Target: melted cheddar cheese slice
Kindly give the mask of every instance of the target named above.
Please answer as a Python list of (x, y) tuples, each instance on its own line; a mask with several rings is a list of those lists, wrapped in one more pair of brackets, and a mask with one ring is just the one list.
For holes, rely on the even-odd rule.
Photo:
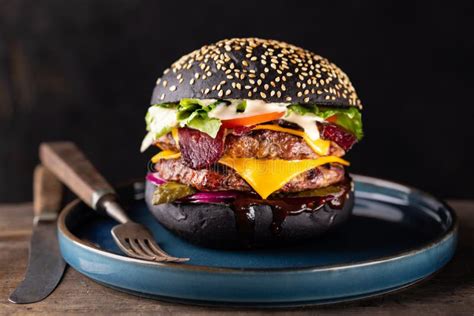
[(278, 159), (272, 160), (248, 158), (241, 158), (223, 157), (218, 162), (234, 169), (264, 200), (272, 193), (278, 190), (293, 178), (298, 175), (306, 171), (328, 163), (336, 162), (348, 166), (350, 163), (336, 156), (327, 156), (316, 159), (298, 160), (284, 160)]
[(169, 150), (164, 150), (160, 152), (152, 157), (151, 160), (153, 163), (157, 163), (159, 160), (164, 159), (175, 159), (180, 157), (182, 153), (178, 152), (174, 152)]

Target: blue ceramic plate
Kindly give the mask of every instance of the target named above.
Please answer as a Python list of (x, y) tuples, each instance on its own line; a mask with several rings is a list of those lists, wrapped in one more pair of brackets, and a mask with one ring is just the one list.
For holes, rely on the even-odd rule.
[(233, 251), (213, 250), (194, 246), (176, 237), (160, 226), (148, 211), (142, 198), (139, 184), (125, 188), (121, 194), (129, 204), (129, 213), (133, 219), (146, 225), (153, 231), (161, 246), (172, 255), (192, 258), (187, 264), (165, 264), (149, 262), (125, 257), (115, 245), (109, 230), (117, 223), (109, 219), (98, 216), (80, 202), (74, 201), (65, 208), (58, 221), (60, 247), (65, 260), (75, 269), (102, 284), (139, 295), (188, 303), (274, 307), (330, 303), (357, 299), (381, 294), (404, 288), (426, 278), (444, 266), (454, 254), (457, 238), (457, 226), (455, 214), (445, 204), (429, 195), (408, 187), (383, 180), (360, 176), (354, 176), (356, 188), (356, 205), (353, 216), (348, 223), (316, 240), (296, 247), (245, 251)]

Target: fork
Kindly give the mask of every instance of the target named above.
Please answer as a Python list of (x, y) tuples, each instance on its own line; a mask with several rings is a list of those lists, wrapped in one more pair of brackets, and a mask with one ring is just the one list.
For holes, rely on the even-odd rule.
[(84, 202), (93, 209), (100, 213), (104, 213), (119, 222), (120, 224), (112, 228), (111, 232), (114, 239), (119, 248), (128, 256), (145, 260), (161, 262), (184, 262), (189, 260), (189, 258), (179, 258), (171, 256), (159, 247), (149, 230), (143, 225), (132, 221), (118, 202), (118, 197), (116, 192), (74, 143), (70, 142), (49, 142), (40, 144), (39, 155), (42, 163), (79, 197)]

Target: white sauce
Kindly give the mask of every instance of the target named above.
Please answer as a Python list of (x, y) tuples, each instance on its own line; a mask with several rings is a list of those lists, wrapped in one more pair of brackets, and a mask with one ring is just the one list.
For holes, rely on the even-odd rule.
[(303, 128), (305, 133), (308, 135), (311, 140), (316, 140), (320, 138), (319, 131), (317, 127), (316, 122), (322, 122), (325, 120), (315, 115), (299, 115), (292, 112), (281, 119), (289, 122), (294, 123)]
[(170, 109), (154, 106), (149, 108), (149, 113), (152, 118), (152, 120), (149, 126), (151, 132), (158, 133), (164, 128), (170, 126), (175, 126), (177, 123), (177, 111), (174, 109)]
[(232, 103), (229, 105), (219, 105), (214, 109), (208, 113), (209, 117), (216, 118), (223, 120), (229, 119), (242, 118), (262, 114), (276, 112), (286, 112), (286, 107), (290, 104), (286, 103), (266, 103), (261, 100), (246, 100), (247, 105), (244, 112), (237, 112), (237, 107), (243, 100), (228, 100)]
[(170, 109), (162, 108), (157, 106), (153, 106), (148, 109), (148, 114), (151, 118), (151, 121), (149, 125), (149, 131), (143, 140), (141, 146), (140, 151), (143, 152), (156, 141), (155, 135), (161, 133), (163, 130), (177, 125), (177, 111), (174, 109)]
[[(237, 107), (243, 100), (228, 100), (232, 102), (230, 105), (219, 105), (213, 110), (209, 114), (210, 117), (217, 118), (223, 120), (229, 119), (242, 118), (262, 114), (276, 112), (287, 112), (287, 107), (291, 103), (266, 103), (261, 100), (246, 100), (247, 104), (245, 111), (241, 113), (237, 112)], [(292, 112), (284, 116), (280, 119), (296, 124), (302, 128), (309, 137), (310, 139), (315, 140), (319, 139), (320, 135), (317, 127), (316, 122), (321, 122), (325, 120), (315, 115), (299, 115), (293, 112)], [(210, 100), (202, 100), (206, 102)], [(209, 101), (215, 101), (214, 99)]]

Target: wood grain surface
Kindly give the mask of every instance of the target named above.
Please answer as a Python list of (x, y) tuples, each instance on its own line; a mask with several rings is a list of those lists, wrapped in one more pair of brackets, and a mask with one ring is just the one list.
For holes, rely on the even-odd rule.
[(42, 165), (37, 165), (34, 171), (34, 177), (33, 186), (34, 198), (33, 209), (36, 216), (51, 214), (56, 216), (61, 208), (61, 205), (63, 197), (63, 185), (56, 176)]
[(21, 279), (26, 267), (33, 212), (31, 203), (19, 204), (4, 204), (0, 206), (0, 315), (31, 315), (38, 314), (57, 315), (86, 313), (92, 315), (142, 314), (218, 315), (228, 314), (237, 315), (247, 314), (254, 315), (278, 314), (283, 315), (293, 312), (297, 315), (374, 315), (474, 315), (474, 201), (453, 200), (448, 203), (456, 210), (460, 220), (460, 237), (458, 249), (453, 260), (440, 272), (431, 279), (415, 287), (402, 292), (362, 301), (325, 306), (272, 311), (268, 310), (217, 308), (172, 304), (133, 296), (107, 288), (92, 281), (69, 267), (60, 285), (48, 298), (41, 302), (29, 305), (15, 305), (8, 302), (7, 297)]

